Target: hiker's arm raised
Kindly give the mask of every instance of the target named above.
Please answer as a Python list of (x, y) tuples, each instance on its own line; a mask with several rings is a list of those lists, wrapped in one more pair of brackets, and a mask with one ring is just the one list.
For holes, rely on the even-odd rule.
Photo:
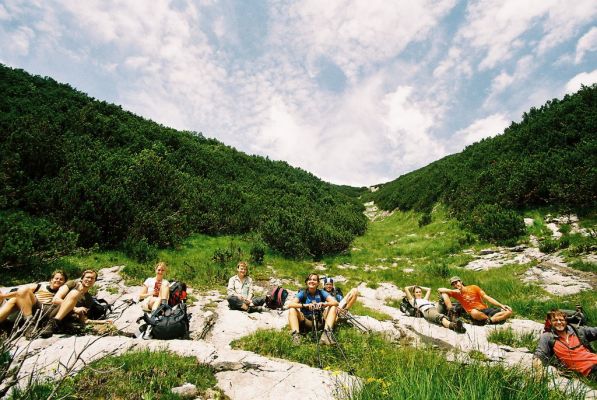
[(405, 294), (408, 301), (412, 301), (413, 299), (412, 293), (409, 291), (415, 286), (408, 286), (404, 288)]
[(452, 294), (459, 293), (461, 292), (457, 289), (453, 289), (443, 288), (439, 288), (438, 291), (441, 294), (446, 294), (450, 295)]
[(513, 310), (507, 305), (502, 304), (490, 296), (484, 293), (483, 296), (484, 300), (504, 310), (511, 311)]
[(426, 291), (426, 293), (424, 297), (425, 300), (429, 300), (431, 292), (431, 289), (428, 287), (421, 287), (421, 289)]

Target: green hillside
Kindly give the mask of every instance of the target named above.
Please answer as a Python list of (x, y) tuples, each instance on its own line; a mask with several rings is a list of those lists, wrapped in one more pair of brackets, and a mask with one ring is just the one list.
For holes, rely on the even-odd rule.
[(78, 247), (123, 248), (142, 257), (154, 247), (174, 247), (192, 233), (224, 234), (253, 232), (258, 247), (263, 240), (273, 249), (287, 256), (298, 257), (318, 257), (345, 249), (356, 235), (364, 233), (367, 221), (362, 214), (362, 205), (339, 189), (302, 170), (258, 156), (249, 156), (219, 142), (196, 133), (176, 131), (123, 110), (118, 106), (93, 99), (67, 85), (0, 65), (0, 244), (0, 266), (30, 265), (54, 259)]
[[(428, 212), (437, 201), (447, 204), (459, 219), (466, 220), (474, 231), (479, 222), (499, 225), (499, 221), (487, 221), (486, 214), (502, 212), (508, 218), (507, 210), (518, 210), (537, 207), (550, 207), (565, 211), (575, 211), (582, 214), (595, 209), (597, 194), (597, 85), (593, 84), (572, 95), (567, 95), (561, 100), (553, 99), (538, 109), (532, 108), (523, 115), (519, 123), (513, 123), (500, 135), (469, 146), (460, 153), (446, 157), (416, 171), (404, 175), (393, 181), (383, 185), (372, 197), (381, 208), (388, 210), (398, 208), (405, 210), (411, 209)], [(519, 226), (505, 232), (505, 236), (520, 232)]]

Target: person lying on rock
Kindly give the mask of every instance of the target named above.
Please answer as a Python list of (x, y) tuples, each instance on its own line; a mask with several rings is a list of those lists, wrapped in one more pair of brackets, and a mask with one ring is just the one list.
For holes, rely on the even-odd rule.
[(141, 307), (144, 312), (151, 312), (156, 310), (163, 302), (167, 302), (169, 298), (169, 294), (170, 286), (168, 281), (164, 279), (167, 269), (167, 264), (164, 262), (157, 262), (155, 269), (155, 277), (146, 278), (142, 286), (138, 298), (141, 304)]
[(597, 356), (591, 348), (590, 343), (597, 340), (597, 327), (591, 327), (579, 326), (578, 329), (568, 324), (565, 312), (556, 309), (549, 312), (548, 317), (551, 327), (541, 335), (537, 348), (534, 354), (533, 365), (535, 371), (542, 371), (542, 367), (553, 366), (571, 371), (575, 371), (592, 380), (597, 382)]
[(41, 330), (40, 335), (43, 339), (51, 336), (60, 329), (62, 324), (67, 317), (76, 319), (84, 323), (87, 318), (87, 313), (93, 300), (88, 290), (95, 284), (97, 277), (97, 272), (93, 270), (85, 270), (81, 276), (81, 278), (75, 281), (70, 281), (60, 287), (56, 296), (63, 296), (64, 300), (62, 301), (58, 310), (56, 313)]
[[(452, 297), (459, 301), (462, 306), (476, 324), (495, 324), (503, 322), (512, 315), (512, 308), (499, 302), (485, 293), (479, 286), (473, 285), (464, 286), (459, 276), (454, 276), (450, 279), (450, 283), (453, 289), (442, 288), (438, 289), (448, 310), (453, 310), (452, 304), (449, 297)], [(497, 307), (488, 307), (484, 301), (485, 301)]]
[[(432, 323), (438, 324), (444, 327), (459, 333), (465, 333), (466, 331), (460, 318), (453, 322), (451, 322), (444, 314), (440, 314), (435, 304), (429, 300), (431, 291), (431, 288), (414, 285), (403, 288), (404, 289), (407, 299), (411, 305), (421, 313), (426, 320)], [(423, 290), (427, 291), (423, 297)]]
[(323, 286), (324, 290), (332, 295), (339, 303), (337, 310), (337, 315), (341, 317), (345, 312), (352, 307), (357, 300), (359, 295), (358, 289), (354, 288), (349, 291), (345, 297), (340, 288), (335, 287), (333, 278), (329, 277), (323, 277)]
[[(55, 314), (67, 293), (69, 289), (58, 294), (59, 290), (67, 281), (67, 276), (65, 272), (61, 270), (57, 270), (52, 273), (50, 282), (33, 283), (24, 285), (17, 290), (7, 293), (0, 293), (0, 300), (7, 300), (0, 308), (0, 323), (4, 321), (11, 316), (15, 316), (18, 311), (22, 312), (24, 322), (23, 327), (25, 337), (30, 338), (33, 334), (35, 325), (45, 322)], [(40, 318), (38, 322), (32, 319), (38, 310), (40, 310)], [(71, 288), (75, 287), (71, 283)]]
[(261, 312), (265, 310), (263, 305), (265, 302), (265, 298), (254, 298), (253, 282), (251, 277), (249, 277), (248, 263), (242, 261), (237, 264), (237, 274), (231, 277), (228, 282), (227, 289), (227, 301), (231, 310), (238, 310), (252, 312)]
[(299, 290), (293, 298), (288, 304), (289, 311), (288, 318), (293, 341), (294, 344), (300, 344), (300, 329), (312, 329), (314, 322), (318, 330), (323, 326), (323, 330), (320, 340), (320, 344), (335, 344), (334, 338), (331, 332), (336, 321), (338, 302), (331, 294), (324, 290), (319, 289), (319, 275), (311, 272), (305, 280), (307, 288)]

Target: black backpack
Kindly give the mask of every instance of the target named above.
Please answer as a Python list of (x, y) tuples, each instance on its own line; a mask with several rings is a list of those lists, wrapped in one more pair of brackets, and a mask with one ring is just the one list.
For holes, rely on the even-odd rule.
[(151, 335), (153, 339), (165, 340), (187, 338), (189, 332), (190, 316), (187, 312), (187, 308), (186, 303), (182, 302), (173, 307), (166, 304), (161, 305), (158, 309), (151, 314), (145, 313), (142, 318), (148, 326), (152, 326)]
[(266, 307), (274, 310), (278, 309), (282, 309), (285, 303), (288, 296), (288, 291), (280, 286), (273, 286), (268, 292), (266, 296), (265, 303)]
[(403, 297), (402, 301), (399, 308), (402, 312), (408, 316), (415, 317), (421, 317), (421, 313), (420, 312), (417, 308), (413, 307), (406, 297)]
[(107, 302), (107, 301), (103, 299), (99, 299), (94, 296), (91, 299), (90, 306), (87, 313), (87, 317), (92, 320), (101, 320), (106, 319), (108, 315), (112, 312), (112, 305)]

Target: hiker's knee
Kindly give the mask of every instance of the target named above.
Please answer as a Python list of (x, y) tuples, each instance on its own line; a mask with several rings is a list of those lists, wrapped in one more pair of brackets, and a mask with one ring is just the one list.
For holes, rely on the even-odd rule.
[(479, 310), (474, 309), (472, 310), (469, 313), (471, 317), (472, 318), (476, 320), (484, 320), (488, 318), (488, 316)]

